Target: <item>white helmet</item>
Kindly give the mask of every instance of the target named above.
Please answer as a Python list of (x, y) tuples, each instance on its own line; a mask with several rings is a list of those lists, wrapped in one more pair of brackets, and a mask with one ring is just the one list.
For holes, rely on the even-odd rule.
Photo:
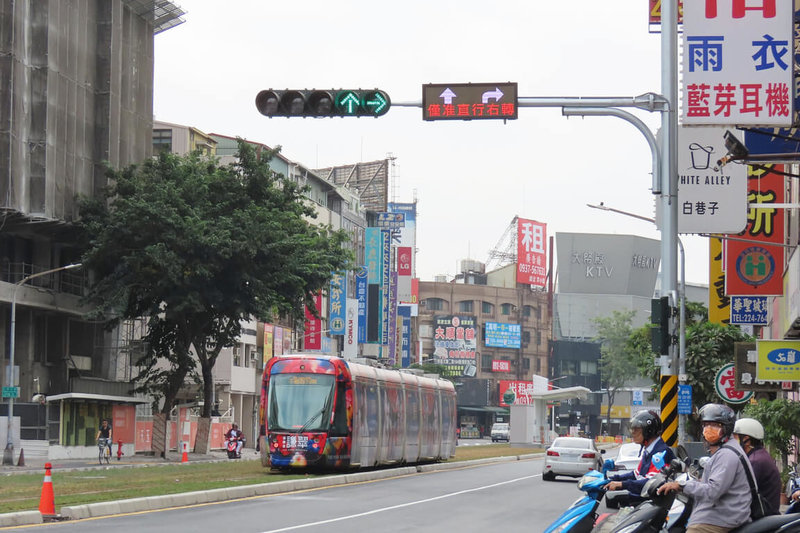
[(756, 439), (760, 441), (764, 439), (764, 429), (761, 423), (755, 419), (751, 418), (742, 418), (736, 421), (733, 431), (734, 434), (745, 435)]

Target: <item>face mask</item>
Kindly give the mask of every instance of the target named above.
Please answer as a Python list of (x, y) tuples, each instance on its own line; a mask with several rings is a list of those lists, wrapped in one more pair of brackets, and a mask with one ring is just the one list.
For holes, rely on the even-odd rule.
[(705, 440), (709, 443), (713, 444), (718, 442), (722, 437), (723, 432), (721, 428), (709, 426), (705, 426), (703, 429), (703, 436)]

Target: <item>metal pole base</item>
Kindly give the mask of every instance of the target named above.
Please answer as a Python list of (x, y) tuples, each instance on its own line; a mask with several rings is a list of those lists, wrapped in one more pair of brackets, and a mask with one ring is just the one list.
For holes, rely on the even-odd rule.
[(14, 451), (13, 444), (8, 444), (4, 450), (3, 455), (3, 460), (2, 464), (5, 466), (13, 466), (13, 459)]

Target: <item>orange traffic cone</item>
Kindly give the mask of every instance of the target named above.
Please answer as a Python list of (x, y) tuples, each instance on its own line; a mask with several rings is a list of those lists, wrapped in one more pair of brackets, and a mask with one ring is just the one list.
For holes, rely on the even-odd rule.
[(45, 475), (40, 499), (39, 510), (43, 517), (48, 516), (56, 516), (54, 500), (54, 494), (52, 482), (51, 471), (52, 466), (49, 462), (45, 464)]
[(24, 449), (21, 448), (20, 450), (20, 454), (19, 454), (17, 466), (20, 467), (26, 466), (25, 465), (24, 454)]
[(182, 454), (181, 463), (188, 463), (188, 443), (182, 443), (183, 445), (182, 450), (183, 450)]

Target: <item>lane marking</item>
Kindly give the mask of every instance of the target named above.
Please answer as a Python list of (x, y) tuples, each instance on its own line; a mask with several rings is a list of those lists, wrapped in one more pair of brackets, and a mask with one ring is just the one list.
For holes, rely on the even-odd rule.
[(372, 510), (360, 513), (324, 520), (282, 528), (269, 530), (261, 533), (277, 533), (328, 524), (357, 518), (412, 506), (431, 502), (492, 488), (541, 476), (541, 474), (536, 474), (513, 479), (493, 484), (473, 488), (424, 499)]

